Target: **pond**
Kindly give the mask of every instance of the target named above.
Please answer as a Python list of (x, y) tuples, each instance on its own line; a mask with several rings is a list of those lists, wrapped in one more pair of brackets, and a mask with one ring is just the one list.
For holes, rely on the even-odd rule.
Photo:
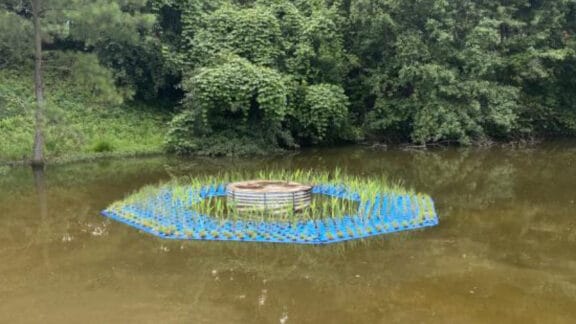
[[(48, 167), (38, 190), (31, 170), (24, 168), (0, 168), (0, 322), (189, 323), (461, 323), (522, 322), (568, 323), (576, 320), (576, 142), (557, 141), (526, 148), (444, 149), (421, 151), (393, 149), (380, 150), (359, 146), (308, 150), (288, 155), (243, 159), (174, 158), (166, 157), (102, 161)], [(277, 244), (181, 241), (162, 240), (101, 216), (101, 210), (147, 184), (158, 184), (175, 176), (209, 174), (232, 168), (245, 170), (310, 168), (331, 170), (338, 167), (355, 174), (384, 176), (434, 197), (440, 219), (438, 227), (381, 236), (365, 240), (325, 246), (296, 246)]]

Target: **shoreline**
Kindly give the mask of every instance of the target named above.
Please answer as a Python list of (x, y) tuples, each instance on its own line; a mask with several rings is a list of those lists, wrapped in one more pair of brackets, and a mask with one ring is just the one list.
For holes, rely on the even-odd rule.
[[(153, 157), (166, 155), (170, 155), (161, 150), (156, 151), (142, 152), (118, 152), (116, 153), (112, 152), (88, 154), (72, 155), (62, 156), (50, 159), (46, 159), (45, 164), (46, 166), (71, 164), (97, 161), (109, 159), (119, 160), (124, 159), (136, 158)], [(30, 160), (10, 161), (4, 161), (0, 160), (0, 167), (30, 167)]]
[[(335, 148), (347, 146), (355, 146), (364, 147), (369, 149), (386, 151), (391, 150), (414, 151), (444, 149), (453, 147), (479, 149), (495, 148), (514, 149), (530, 148), (545, 143), (571, 141), (576, 140), (574, 137), (552, 137), (548, 138), (544, 138), (503, 142), (494, 141), (473, 143), (468, 146), (458, 145), (453, 142), (443, 142), (423, 144), (370, 141), (340, 145), (334, 145), (302, 147), (296, 150), (285, 150), (281, 152), (272, 152), (269, 154), (291, 154), (309, 149), (328, 148)], [(61, 165), (97, 161), (109, 159), (125, 159), (164, 156), (177, 156), (160, 149), (141, 152), (116, 152), (94, 153), (87, 153), (75, 155), (65, 155), (45, 160), (45, 166), (56, 165)], [(0, 160), (0, 167), (30, 167), (29, 160)], [(218, 158), (221, 156), (209, 156), (197, 154), (189, 154), (181, 157), (205, 157)], [(247, 154), (235, 156), (240, 158), (251, 155)]]

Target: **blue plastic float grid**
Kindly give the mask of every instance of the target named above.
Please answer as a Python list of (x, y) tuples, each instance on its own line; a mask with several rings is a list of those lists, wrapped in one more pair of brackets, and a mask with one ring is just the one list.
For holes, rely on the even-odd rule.
[[(159, 237), (170, 239), (260, 242), (291, 243), (296, 244), (326, 244), (362, 238), (389, 233), (433, 226), (438, 225), (438, 217), (435, 211), (433, 200), (427, 196), (394, 195), (390, 194), (376, 196), (373, 200), (361, 201), (359, 194), (347, 190), (345, 186), (322, 185), (314, 186), (312, 190), (313, 194), (351, 200), (359, 203), (358, 214), (334, 218), (328, 217), (321, 219), (297, 221), (260, 221), (224, 220), (200, 214), (192, 209), (193, 203), (206, 198), (226, 196), (226, 186), (222, 184), (203, 187), (199, 192), (189, 189), (187, 202), (172, 198), (172, 192), (168, 189), (159, 190), (159, 194), (146, 201), (138, 202), (104, 210), (102, 214), (108, 217)], [(425, 214), (419, 213), (422, 207)]]

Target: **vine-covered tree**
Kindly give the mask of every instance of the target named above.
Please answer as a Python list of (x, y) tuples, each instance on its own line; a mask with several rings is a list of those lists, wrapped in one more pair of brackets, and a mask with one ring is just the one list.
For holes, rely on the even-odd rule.
[[(184, 112), (174, 120), (172, 130), (168, 135), (168, 146), (173, 151), (190, 153), (209, 152), (213, 154), (229, 154), (237, 145), (219, 145), (223, 152), (215, 152), (213, 138), (244, 138), (246, 142), (258, 143), (262, 147), (292, 147), (305, 142), (337, 141), (344, 138), (343, 134), (353, 133), (335, 131), (351, 125), (345, 122), (348, 118), (348, 99), (341, 84), (346, 75), (351, 58), (345, 53), (343, 37), (338, 22), (342, 19), (336, 6), (320, 2), (299, 4), (288, 1), (258, 1), (248, 6), (226, 3), (204, 13), (200, 21), (191, 19), (182, 12), (181, 20), (194, 22), (195, 29), (186, 28), (181, 31), (184, 42), (179, 42), (181, 54), (169, 57), (181, 60), (184, 90), (187, 94), (183, 102)], [(199, 14), (196, 9), (192, 14)]]

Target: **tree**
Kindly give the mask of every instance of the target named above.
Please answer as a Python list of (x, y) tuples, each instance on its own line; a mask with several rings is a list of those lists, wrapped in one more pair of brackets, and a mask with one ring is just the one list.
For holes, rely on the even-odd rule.
[(264, 143), (269, 147), (293, 147), (303, 144), (342, 140), (347, 138), (342, 130), (351, 124), (344, 121), (348, 118), (348, 98), (340, 84), (347, 73), (350, 57), (345, 53), (342, 31), (338, 24), (341, 17), (336, 7), (321, 2), (307, 3), (282, 0), (264, 0), (242, 5), (227, 3), (210, 9), (197, 5), (194, 11), (182, 11), (182, 21), (197, 28), (182, 28), (179, 51), (179, 55), (169, 55), (171, 59), (179, 60), (184, 78), (183, 87), (186, 92), (183, 106), (185, 111), (175, 118), (168, 136), (168, 144), (171, 150), (182, 153), (215, 152), (207, 149), (207, 145), (215, 145), (208, 137), (221, 138), (224, 133), (229, 137), (250, 138), (252, 142)]
[[(576, 56), (576, 7), (574, 0), (543, 1), (539, 0), (476, 1), (464, 0), (169, 0), (1, 0), (0, 5), (0, 67), (26, 72), (35, 66), (35, 131), (32, 161), (36, 164), (42, 164), (43, 124), (51, 125), (54, 105), (50, 95), (50, 80), (67, 79), (82, 88), (82, 99), (118, 105), (127, 100), (142, 100), (148, 103), (166, 102), (161, 109), (177, 111), (167, 138), (168, 147), (175, 152), (217, 154), (244, 151), (240, 146), (250, 147), (260, 152), (272, 148), (334, 143), (367, 137), (378, 140), (425, 143), (444, 142), (464, 144), (538, 136), (576, 135), (576, 96), (573, 91)], [(225, 141), (231, 137), (238, 140), (232, 146)]]
[[(136, 82), (126, 81), (129, 76), (110, 69), (100, 59), (105, 56), (101, 49), (113, 43), (126, 47), (143, 47), (144, 43), (149, 44), (147, 49), (152, 47), (153, 40), (145, 34), (151, 30), (155, 22), (155, 16), (146, 12), (147, 0), (101, 0), (88, 3), (80, 0), (35, 0), (23, 1), (7, 0), (0, 4), (0, 17), (5, 17), (0, 26), (4, 38), (10, 42), (6, 47), (0, 45), (0, 53), (5, 53), (4, 66), (14, 69), (25, 69), (20, 65), (29, 54), (25, 49), (29, 40), (33, 40), (34, 47), (34, 89), (36, 98), (35, 119), (35, 132), (31, 163), (35, 166), (42, 166), (44, 162), (44, 134), (43, 130), (46, 104), (43, 80), (43, 75), (46, 70), (54, 77), (73, 78), (79, 84), (85, 84), (86, 92), (97, 98), (102, 98), (111, 102), (118, 102), (133, 96)], [(30, 21), (33, 28), (26, 28)]]
[(35, 134), (33, 148), (32, 165), (36, 167), (44, 167), (44, 148), (43, 125), (44, 103), (42, 69), (42, 31), (40, 17), (42, 9), (41, 6), (41, 0), (33, 0), (31, 1), (34, 30), (34, 39), (35, 57), (34, 76), (36, 103), (35, 124)]
[[(365, 126), (371, 133), (386, 137), (392, 134), (402, 134), (404, 139), (422, 143), (449, 140), (466, 143), (488, 139), (505, 139), (515, 135), (531, 134), (538, 125), (543, 125), (563, 107), (555, 99), (550, 82), (556, 79), (552, 76), (574, 55), (561, 35), (570, 35), (574, 30), (565, 24), (573, 11), (573, 1), (459, 1), (422, 0), (414, 1), (360, 0), (350, 3), (349, 14), (351, 26), (347, 35), (353, 51), (361, 59), (361, 67), (349, 82), (361, 93), (353, 96), (353, 110), (363, 114)], [(537, 122), (532, 119), (547, 110), (552, 113)], [(534, 95), (544, 90), (548, 95), (536, 99)]]

